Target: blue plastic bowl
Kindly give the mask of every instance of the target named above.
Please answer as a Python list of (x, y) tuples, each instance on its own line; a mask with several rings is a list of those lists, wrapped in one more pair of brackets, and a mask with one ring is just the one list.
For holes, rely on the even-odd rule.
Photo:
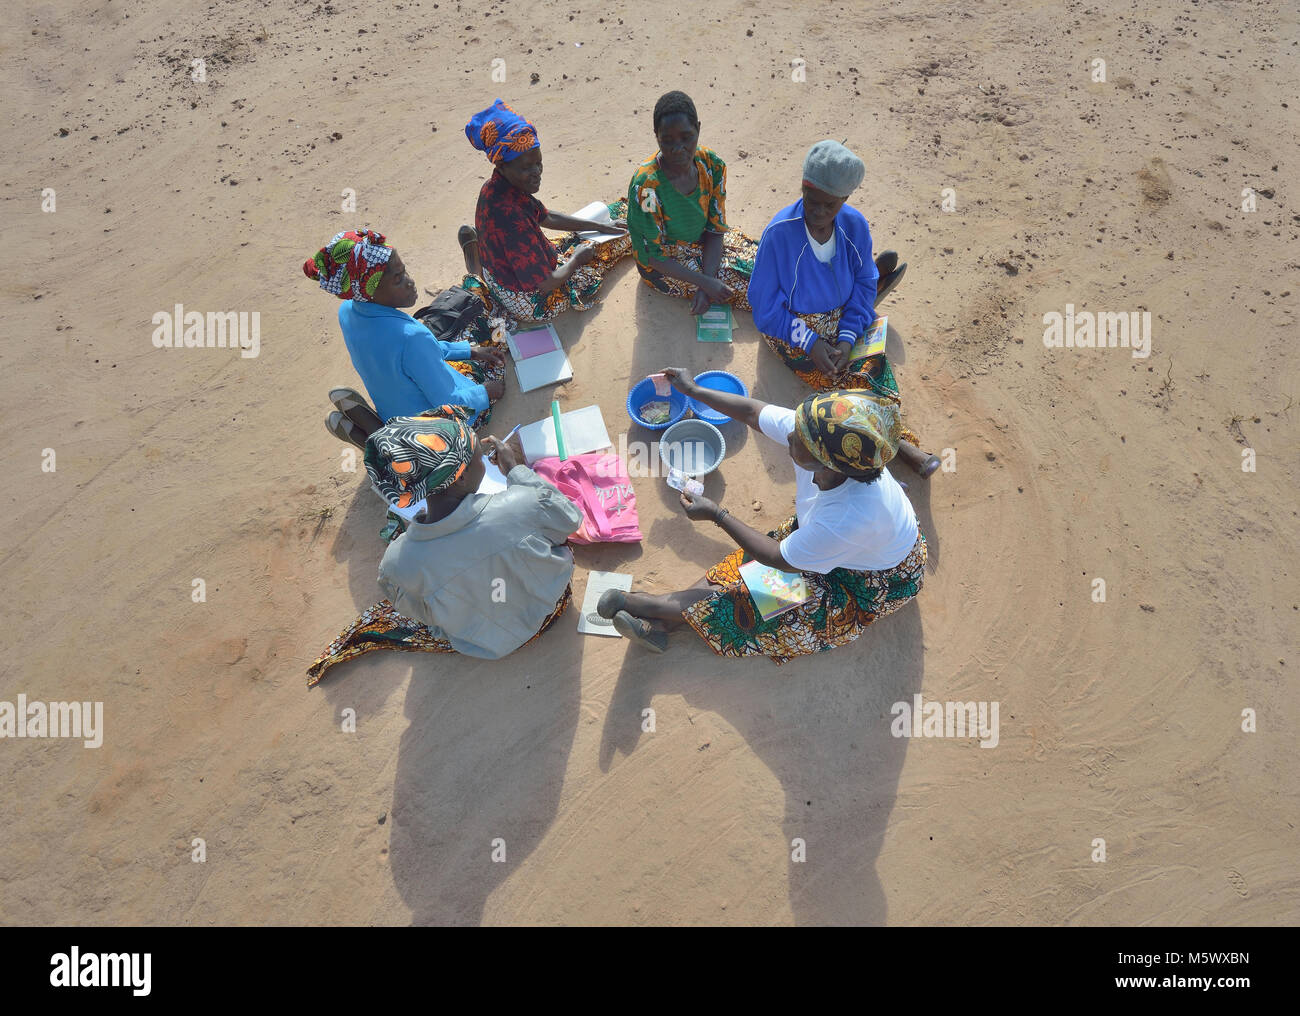
[[(747, 388), (741, 379), (727, 371), (713, 370), (701, 373), (695, 377), (695, 383), (708, 389), (748, 396)], [(714, 424), (722, 424), (731, 422), (731, 418), (712, 409), (693, 399), (689, 399), (690, 407), (696, 416)]]
[[(627, 409), (629, 416), (633, 422), (650, 430), (663, 430), (682, 419), (688, 410), (690, 400), (674, 388), (668, 396), (661, 396), (656, 393), (652, 379), (646, 377), (631, 389), (627, 399)], [(646, 402), (665, 399), (670, 402), (671, 414), (665, 422), (658, 424), (652, 424), (642, 420), (639, 410)]]

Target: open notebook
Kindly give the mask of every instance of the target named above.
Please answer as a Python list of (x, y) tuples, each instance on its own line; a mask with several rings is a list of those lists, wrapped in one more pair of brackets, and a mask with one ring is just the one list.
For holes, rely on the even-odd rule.
[[(573, 217), (588, 220), (607, 223), (612, 222), (608, 206), (604, 202), (596, 201), (573, 213)], [(612, 234), (602, 233), (593, 230), (580, 232), (576, 234), (582, 239), (601, 244), (618, 239), (626, 234)]]
[(573, 378), (572, 366), (552, 324), (547, 325), (507, 335), (507, 342), (519, 382), (521, 393)]
[[(611, 443), (599, 406), (593, 405), (560, 414), (566, 455), (570, 457), (610, 447)], [(526, 464), (531, 465), (539, 459), (558, 456), (559, 452), (556, 440), (553, 418), (549, 416), (545, 419), (520, 427), (519, 436)]]

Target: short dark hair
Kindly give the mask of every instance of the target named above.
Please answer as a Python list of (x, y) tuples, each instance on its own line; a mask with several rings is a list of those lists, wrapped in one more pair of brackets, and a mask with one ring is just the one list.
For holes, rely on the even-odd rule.
[(852, 478), (866, 484), (872, 483), (879, 479), (884, 470), (878, 468), (873, 470), (869, 474), (858, 476), (853, 476)]
[(683, 92), (675, 90), (666, 93), (660, 97), (654, 108), (653, 117), (653, 128), (657, 132), (663, 119), (669, 116), (681, 114), (686, 116), (691, 125), (698, 129), (699, 122), (695, 106), (690, 97)]

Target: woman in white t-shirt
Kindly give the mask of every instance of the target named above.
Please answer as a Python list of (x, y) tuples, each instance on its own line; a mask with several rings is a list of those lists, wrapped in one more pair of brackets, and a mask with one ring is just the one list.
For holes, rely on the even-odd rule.
[[(822, 651), (853, 641), (877, 618), (892, 612), (916, 595), (923, 581), (926, 544), (904, 490), (883, 466), (900, 451), (901, 420), (894, 403), (860, 391), (836, 391), (813, 394), (794, 411), (733, 394), (700, 388), (680, 369), (664, 368), (677, 390), (787, 446), (796, 470), (796, 515), (764, 536), (709, 499), (682, 494), (680, 500), (689, 519), (715, 522), (739, 547), (693, 587), (658, 596), (612, 590), (602, 596), (597, 612), (612, 620), (620, 633), (654, 652), (664, 651), (671, 630), (688, 623), (720, 656), (764, 655), (781, 664), (796, 656)], [(811, 595), (798, 606), (764, 620), (739, 571), (750, 560), (786, 573), (801, 572)]]

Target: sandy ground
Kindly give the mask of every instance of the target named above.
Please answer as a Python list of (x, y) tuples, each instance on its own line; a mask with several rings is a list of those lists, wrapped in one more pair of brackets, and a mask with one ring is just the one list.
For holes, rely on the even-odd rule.
[[(1297, 523), (1297, 12), (1289, 3), (947, 2), (672, 6), (405, 2), (373, 10), (306, 2), (95, 2), (29, 5), (3, 25), (3, 209), (11, 240), (3, 287), (4, 506), (2, 699), (103, 701), (103, 747), (46, 738), (0, 742), (0, 921), (10, 924), (506, 923), (1277, 924), (1300, 921), (1296, 743)], [(541, 198), (561, 211), (624, 193), (633, 166), (654, 151), (650, 112), (659, 93), (679, 86), (696, 98), (706, 143), (729, 163), (729, 222), (755, 236), (798, 189), (803, 152), (822, 137), (846, 138), (870, 167), (853, 203), (912, 267), (886, 311), (908, 420), (931, 450), (954, 449), (956, 470), (910, 486), (932, 556), (923, 594), (849, 648), (786, 667), (722, 662), (686, 635), (665, 658), (576, 632), (576, 610), (533, 648), (504, 662), (375, 653), (306, 690), (304, 670), (338, 631), (374, 600), (383, 510), (322, 427), (330, 385), (356, 382), (328, 298), (298, 267), (332, 232), (364, 222), (389, 234), (424, 289), (458, 279), (455, 228), (469, 217), (488, 165), (461, 133), (468, 116), (500, 94), (538, 124), (547, 160)], [(598, 403), (617, 434), (629, 383), (665, 364), (734, 370), (765, 400), (793, 405), (805, 394), (742, 316), (732, 348), (699, 347), (685, 306), (646, 291), (627, 263), (614, 272), (599, 310), (559, 321), (577, 376), (558, 395), (566, 408)], [(591, 568), (631, 571), (639, 588), (676, 589), (729, 550), (714, 528), (686, 523), (660, 480), (637, 481), (644, 545), (578, 549), (577, 597)], [(794, 497), (788, 458), (731, 428), (732, 451), (708, 492), (757, 525), (780, 521)], [(260, 313), (260, 355), (153, 348), (151, 317), (175, 306)], [(1075, 309), (1151, 312), (1153, 353), (1044, 348), (1043, 314)], [(892, 703), (998, 701), (1000, 742), (891, 736)], [(551, 393), (509, 391), (498, 428), (542, 417)], [(356, 189), (357, 213), (340, 212), (343, 188)]]

